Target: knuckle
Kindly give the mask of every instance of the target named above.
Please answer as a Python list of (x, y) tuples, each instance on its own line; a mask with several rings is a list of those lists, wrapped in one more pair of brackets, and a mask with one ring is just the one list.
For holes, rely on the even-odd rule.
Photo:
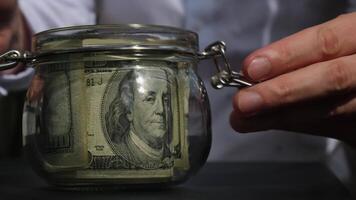
[(294, 55), (294, 51), (290, 49), (286, 43), (280, 43), (276, 48), (277, 56), (281, 63), (287, 68), (293, 63), (293, 58), (295, 57)]
[(326, 72), (327, 79), (326, 77), (327, 83), (331, 86), (331, 91), (329, 92), (338, 92), (346, 90), (349, 88), (351, 79), (350, 73), (349, 73), (345, 64), (345, 63), (340, 60), (332, 62), (328, 67), (327, 65), (327, 74)]
[(282, 58), (289, 58), (293, 56), (293, 52), (286, 46), (288, 45), (280, 44), (282, 45), (278, 46), (279, 50), (279, 54), (281, 55), (278, 55)]
[(317, 42), (319, 43), (318, 45), (320, 48), (321, 57), (323, 58), (327, 58), (332, 57), (336, 55), (340, 52), (340, 42), (338, 38), (333, 29), (326, 26), (322, 26), (318, 29), (317, 34)]
[(293, 98), (294, 91), (292, 85), (287, 82), (289, 81), (282, 79), (276, 83), (272, 89), (274, 94), (273, 93), (274, 98), (272, 100), (275, 102), (266, 102), (273, 105), (277, 105), (284, 104), (291, 102), (292, 102)]

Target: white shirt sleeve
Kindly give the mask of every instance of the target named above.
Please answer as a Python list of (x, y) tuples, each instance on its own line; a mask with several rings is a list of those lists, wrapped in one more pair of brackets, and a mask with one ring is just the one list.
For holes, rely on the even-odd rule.
[(58, 1), (48, 0), (19, 0), (19, 4), (20, 8), (28, 23), (33, 33), (37, 33), (48, 29), (67, 26), (80, 25), (84, 25), (95, 24), (96, 20), (95, 4), (95, 0), (62, 0)]
[(34, 69), (30, 68), (26, 68), (25, 70), (17, 74), (7, 74), (0, 76), (0, 96), (6, 96), (8, 95), (8, 91), (16, 91), (23, 90), (27, 88), (31, 80), (34, 73)]

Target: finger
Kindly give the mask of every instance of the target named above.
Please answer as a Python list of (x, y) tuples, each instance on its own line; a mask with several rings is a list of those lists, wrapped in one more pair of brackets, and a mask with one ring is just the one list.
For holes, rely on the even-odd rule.
[(335, 117), (346, 116), (344, 117), (355, 115), (356, 111), (356, 94), (354, 93), (348, 96), (350, 97), (345, 97), (343, 100), (336, 104), (329, 114), (330, 116)]
[(352, 118), (329, 119), (325, 119), (309, 122), (305, 122), (300, 124), (294, 123), (290, 123), (287, 125), (282, 126), (280, 125), (274, 126), (278, 119), (282, 119), (276, 113), (268, 115), (266, 115), (262, 118), (260, 115), (258, 119), (253, 118), (249, 119), (237, 120), (234, 118), (237, 114), (233, 112), (230, 119), (232, 127), (234, 128), (234, 130), (240, 133), (259, 132), (272, 129), (289, 131), (320, 136), (333, 138), (341, 140), (352, 145), (356, 147), (356, 134), (354, 134), (356, 127), (354, 126), (355, 116)]
[(307, 101), (313, 99), (317, 99), (326, 97), (343, 95), (355, 89), (356, 87), (356, 55), (342, 57), (331, 61), (314, 64), (260, 83), (252, 87), (242, 90), (235, 95), (233, 104), (235, 110), (238, 110), (245, 115), (250, 115), (273, 108), (289, 105), (294, 103)]
[(255, 132), (273, 129), (292, 131), (340, 139), (349, 143), (356, 144), (356, 138), (354, 122), (356, 118), (354, 113), (349, 115), (330, 115), (330, 110), (333, 110), (333, 105), (328, 103), (322, 104), (319, 102), (314, 102), (303, 106), (303, 105), (294, 106), (291, 108), (285, 108), (277, 111), (265, 113), (263, 115), (259, 115), (246, 118), (241, 116), (238, 111), (232, 111), (230, 118), (230, 122), (233, 129), (241, 133)]
[(243, 68), (244, 74), (253, 80), (258, 81), (265, 80), (276, 76), (317, 62), (324, 61), (343, 56), (352, 54), (356, 52), (356, 40), (353, 38), (356, 33), (356, 26), (353, 25), (356, 18), (356, 14), (347, 14), (336, 18), (326, 23), (309, 28), (276, 42), (251, 54), (245, 59)]
[(304, 127), (309, 123), (319, 121), (330, 117), (330, 112), (333, 108), (334, 103), (317, 101), (312, 101), (305, 103), (291, 106), (272, 110), (261, 114), (247, 117), (242, 113), (238, 110), (234, 110), (231, 114), (230, 119), (231, 126), (237, 131), (242, 133), (259, 131), (271, 129), (279, 129), (288, 130), (295, 129), (292, 127)]

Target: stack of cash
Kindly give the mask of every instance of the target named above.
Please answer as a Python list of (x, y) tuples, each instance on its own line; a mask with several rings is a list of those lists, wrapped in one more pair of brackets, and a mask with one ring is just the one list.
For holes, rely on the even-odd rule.
[(124, 59), (103, 53), (76, 54), (68, 55), (69, 62), (57, 62), (40, 64), (37, 69), (37, 73), (43, 81), (40, 92), (41, 96), (36, 103), (28, 103), (26, 107), (28, 125), (27, 129), (27, 140), (39, 162), (42, 168), (57, 178), (95, 182), (125, 181), (129, 183), (169, 180), (174, 179), (175, 173), (189, 171), (188, 132), (187, 124), (189, 92), (189, 78), (186, 65), (181, 63), (155, 60)]

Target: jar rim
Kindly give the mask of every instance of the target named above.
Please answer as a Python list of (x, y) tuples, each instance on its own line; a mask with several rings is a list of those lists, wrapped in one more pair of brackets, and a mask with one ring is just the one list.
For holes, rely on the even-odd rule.
[(95, 28), (100, 29), (112, 29), (117, 28), (134, 30), (149, 31), (156, 30), (156, 31), (160, 30), (163, 32), (179, 33), (178, 32), (184, 33), (188, 32), (192, 34), (196, 34), (196, 33), (187, 29), (180, 28), (176, 27), (163, 25), (149, 24), (100, 24), (96, 25), (84, 25), (70, 26), (55, 28), (50, 29), (39, 32), (33, 35), (38, 36), (55, 32), (58, 32), (72, 30), (83, 30)]
[(74, 26), (51, 29), (35, 34), (32, 39), (32, 51), (38, 54), (67, 53), (74, 52), (97, 51), (113, 50), (138, 51), (152, 50), (175, 51), (194, 54), (199, 50), (198, 41), (198, 34), (194, 32), (185, 29), (167, 26), (139, 24), (108, 24), (106, 25), (90, 25)]

